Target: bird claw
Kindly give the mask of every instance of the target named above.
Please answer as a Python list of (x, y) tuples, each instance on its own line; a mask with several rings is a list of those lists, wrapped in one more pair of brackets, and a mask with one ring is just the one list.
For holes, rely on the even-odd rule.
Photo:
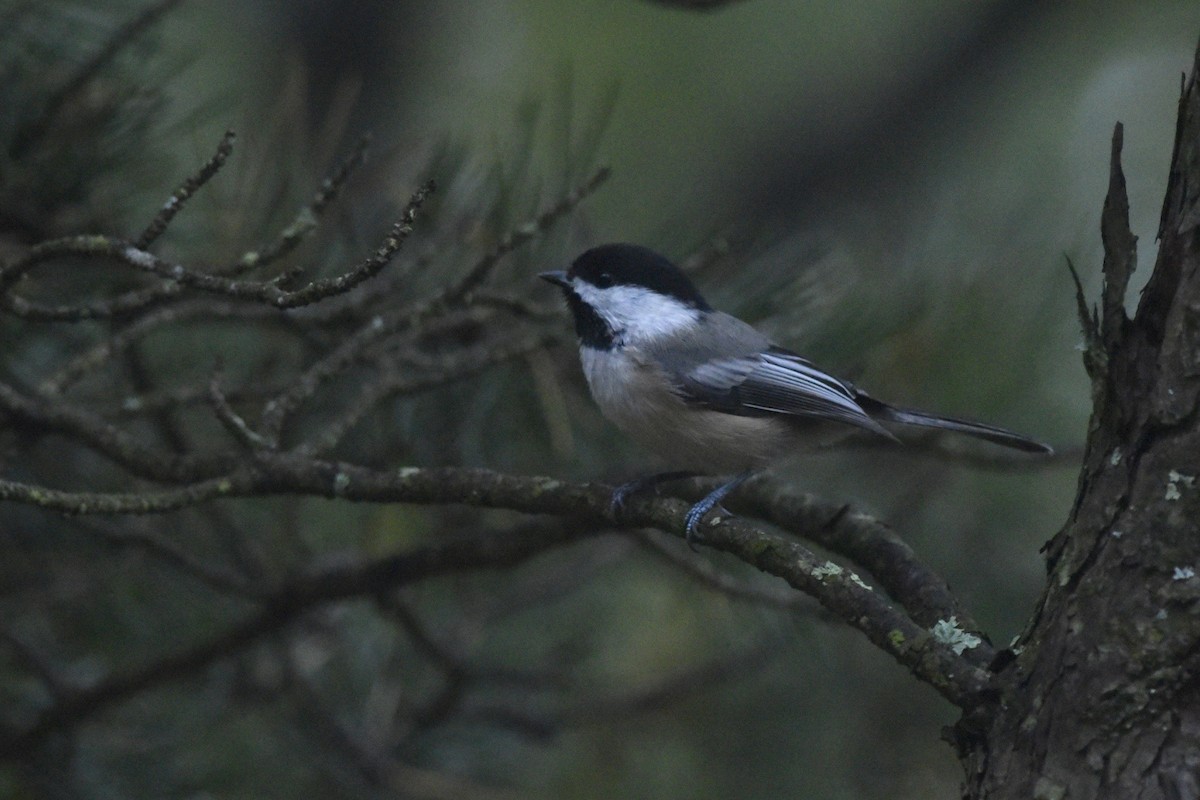
[(631, 495), (644, 488), (644, 481), (640, 480), (634, 480), (621, 485), (615, 489), (612, 495), (610, 505), (610, 511), (614, 519), (620, 520), (623, 516), (626, 502)]
[(712, 505), (706, 505), (704, 499), (690, 508), (685, 518), (685, 539), (689, 547), (693, 552), (697, 552), (696, 543), (703, 543), (703, 537), (698, 535), (698, 530), (704, 519), (714, 509), (719, 512), (721, 520), (731, 518), (735, 516), (719, 503)]
[(703, 542), (702, 537), (698, 537), (697, 530), (703, 519), (712, 508), (712, 504), (708, 504), (703, 500), (691, 507), (687, 513), (685, 519), (685, 540), (688, 546), (693, 552), (697, 552), (696, 541)]
[[(698, 534), (699, 527), (704, 518), (715, 508), (720, 510), (725, 517), (733, 516), (720, 504), (724, 498), (752, 476), (753, 471), (747, 471), (718, 487), (690, 508), (685, 516), (685, 539), (690, 549), (696, 552), (696, 543), (704, 541)], [(686, 472), (667, 472), (637, 479), (621, 485), (614, 490), (610, 504), (610, 512), (615, 520), (620, 521), (624, 512), (627, 500), (634, 494), (668, 481), (694, 477), (696, 473)]]
[(620, 485), (614, 490), (610, 503), (610, 511), (614, 519), (620, 521), (623, 515), (626, 503), (631, 496), (647, 489), (653, 488), (662, 483), (670, 481), (694, 477), (696, 473), (680, 471), (655, 474), (632, 480)]
[(718, 487), (690, 508), (685, 517), (685, 539), (690, 549), (696, 551), (695, 545), (698, 539), (697, 532), (702, 521), (714, 508), (719, 509), (725, 517), (733, 516), (720, 504), (722, 500), (752, 476), (753, 472), (747, 471), (737, 476), (728, 482)]

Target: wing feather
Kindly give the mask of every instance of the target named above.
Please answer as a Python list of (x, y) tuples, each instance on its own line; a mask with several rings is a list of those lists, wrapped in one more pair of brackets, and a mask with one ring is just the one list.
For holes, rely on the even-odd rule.
[(694, 365), (680, 374), (680, 389), (686, 400), (728, 413), (742, 415), (762, 415), (779, 414), (839, 422), (856, 426), (887, 436), (892, 436), (856, 402), (856, 392), (852, 387), (823, 372), (801, 357), (781, 348), (771, 347), (763, 351), (736, 357), (710, 360)]

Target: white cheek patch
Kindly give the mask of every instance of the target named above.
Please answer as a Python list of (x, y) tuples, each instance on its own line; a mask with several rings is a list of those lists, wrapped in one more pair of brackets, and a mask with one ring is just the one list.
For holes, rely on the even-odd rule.
[(595, 310), (610, 326), (619, 338), (630, 340), (646, 340), (676, 334), (683, 329), (696, 323), (700, 316), (701, 311), (683, 303), (677, 299), (639, 286), (621, 285), (602, 289), (583, 281), (576, 280), (573, 287), (578, 296)]

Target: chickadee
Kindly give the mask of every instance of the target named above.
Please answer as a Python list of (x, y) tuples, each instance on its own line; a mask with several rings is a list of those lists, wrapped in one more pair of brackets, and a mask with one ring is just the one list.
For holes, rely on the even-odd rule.
[(685, 520), (689, 545), (694, 541), (698, 524), (724, 497), (773, 460), (814, 442), (828, 441), (856, 431), (898, 441), (884, 424), (933, 428), (962, 433), (1030, 453), (1051, 454), (1050, 446), (1002, 428), (889, 405), (826, 373), (798, 355), (779, 346), (745, 322), (711, 307), (684, 273), (661, 254), (632, 244), (606, 244), (584, 252), (568, 270), (540, 273), (541, 278), (561, 287), (575, 322), (583, 370), (592, 395), (605, 416), (628, 435), (682, 471), (663, 473), (626, 484), (613, 495), (616, 512), (629, 494), (664, 481), (700, 474), (737, 475), (690, 508)]

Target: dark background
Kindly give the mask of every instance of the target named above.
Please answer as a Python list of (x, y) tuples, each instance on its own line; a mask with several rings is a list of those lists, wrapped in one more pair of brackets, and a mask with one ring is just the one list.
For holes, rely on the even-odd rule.
[[(618, 239), (648, 244), (680, 260), (715, 245), (724, 253), (696, 276), (709, 299), (889, 400), (991, 421), (1052, 441), (1063, 457), (1024, 469), (981, 470), (911, 451), (812, 455), (783, 470), (801, 488), (887, 519), (959, 593), (1000, 646), (1027, 621), (1044, 574), (1038, 549), (1065, 520), (1090, 404), (1066, 256), (1094, 277), (1101, 254), (1098, 227), (1113, 122), (1125, 122), (1124, 163), (1143, 276), (1148, 272), (1170, 148), (1176, 93), (1200, 26), (1195, 2), (804, 3), (746, 0), (704, 15), (633, 0), (234, 3), (184, 2), (117, 64), (153, 125), (96, 130), (118, 153), (91, 190), (47, 213), (10, 193), (71, 172), (67, 155), (24, 172), (9, 165), (7, 206), (28, 222), (19, 241), (70, 232), (136, 232), (228, 127), (240, 132), (237, 156), (172, 229), (176, 251), (216, 262), (265, 237), (365, 130), (373, 130), (376, 156), (331, 220), (324, 258), (364, 249), (413, 190), (413, 175), (432, 171), (442, 184), (438, 236), (466, 252), (488, 231), (514, 224), (604, 163), (614, 175), (564, 232), (513, 258), (512, 276), (563, 267), (582, 246)], [(955, 710), (854, 633), (805, 613), (779, 611), (712, 592), (622, 538), (598, 542), (536, 569), (435, 581), (406, 595), (431, 631), (487, 664), (573, 675), (568, 699), (501, 681), (444, 721), (406, 736), (398, 759), (415, 771), (402, 787), (432, 773), (469, 782), (411, 796), (479, 796), (928, 798), (956, 796), (957, 762), (938, 734)], [(358, 775), (294, 695), (265, 646), (182, 684), (152, 692), (89, 725), (62, 774), (52, 754), (34, 770), (0, 769), (0, 792), (15, 796), (393, 796)], [(55, 518), (3, 508), (4, 626), (50, 651), (83, 681), (217, 627), (236, 613), (126, 552), (97, 557)], [(447, 395), (402, 406), (363, 436), (402, 439), (411, 463), (456, 463), (584, 479), (635, 475), (649, 462), (615, 436), (589, 405), (569, 346), (522, 371), (498, 370), (456, 393), (452, 415), (432, 411)], [(375, 710), (437, 682), (402, 627), (353, 602), (324, 610), (283, 644), (333, 717), (370, 739)], [(352, 507), (320, 501), (229, 502), (228, 521), (265, 553), (295, 548), (316, 561), (433, 538), (455, 521), (402, 507)], [(15, 53), (63, 68), (133, 13), (136, 3), (51, 3), (6, 33)], [(648, 687), (677, 671), (745, 650), (727, 671), (643, 708), (587, 707), (615, 688)], [(569, 723), (535, 732), (483, 712), (498, 704), (575, 709)], [(0, 673), (8, 700), (36, 705), (38, 693), (9, 652)], [(6, 91), (34, 99), (42, 74), (5, 70)], [(537, 374), (552, 381), (559, 406), (530, 404), (523, 390)], [(52, 354), (29, 347), (7, 353), (8, 371), (34, 370)], [(211, 343), (183, 335), (161, 344), (163, 363)], [(221, 343), (232, 372), (251, 361), (252, 340)], [(756, 580), (740, 563), (702, 552), (717, 570)], [(166, 516), (142, 522), (168, 534), (177, 522)], [(547, 300), (550, 290), (530, 279), (529, 297)]]

